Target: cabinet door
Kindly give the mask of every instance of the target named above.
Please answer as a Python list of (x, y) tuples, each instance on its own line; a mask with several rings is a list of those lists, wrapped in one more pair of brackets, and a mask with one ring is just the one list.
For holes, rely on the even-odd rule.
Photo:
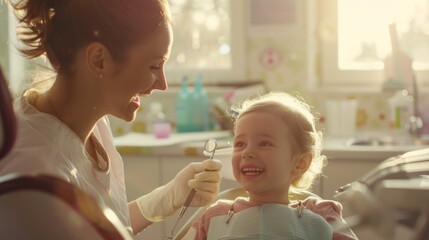
[(352, 182), (363, 176), (378, 165), (382, 160), (378, 161), (374, 160), (333, 160), (328, 163), (327, 167), (323, 170), (323, 176), (320, 181), (320, 187), (322, 195), (321, 197), (325, 199), (333, 199), (333, 195), (335, 195), (335, 191), (342, 186)]
[[(125, 181), (128, 201), (133, 200), (151, 191), (157, 187), (161, 185), (161, 178), (160, 161), (158, 157), (151, 157), (139, 155), (123, 155), (125, 176)], [(136, 240), (151, 239), (162, 239), (161, 224), (153, 224), (139, 234), (135, 238)]]

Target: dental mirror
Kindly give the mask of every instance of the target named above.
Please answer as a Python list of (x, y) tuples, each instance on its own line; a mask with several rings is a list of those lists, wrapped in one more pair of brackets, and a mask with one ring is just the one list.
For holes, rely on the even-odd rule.
[(215, 153), (217, 146), (217, 141), (214, 139), (210, 139), (206, 141), (205, 146), (205, 152), (210, 153), (211, 153), (210, 158), (211, 159), (213, 159), (213, 157)]

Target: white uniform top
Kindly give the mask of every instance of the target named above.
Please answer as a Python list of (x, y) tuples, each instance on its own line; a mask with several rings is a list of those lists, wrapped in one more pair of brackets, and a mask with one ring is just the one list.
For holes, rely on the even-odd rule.
[(5, 158), (0, 161), (0, 176), (11, 173), (26, 174), (34, 175), (37, 174), (46, 174), (58, 177), (77, 186), (85, 192), (92, 196), (101, 203), (111, 208), (116, 214), (125, 226), (130, 226), (130, 220), (125, 188), (123, 162), (121, 157), (114, 147), (113, 139), (107, 117), (102, 118), (97, 122), (93, 132), (95, 136), (107, 153), (110, 160), (110, 169), (107, 174), (95, 169), (86, 154), (85, 148), (79, 137), (67, 126), (59, 120), (51, 115), (40, 112), (25, 100), (21, 98), (16, 101), (15, 106), (15, 110), (17, 118), (17, 139), (11, 151)]

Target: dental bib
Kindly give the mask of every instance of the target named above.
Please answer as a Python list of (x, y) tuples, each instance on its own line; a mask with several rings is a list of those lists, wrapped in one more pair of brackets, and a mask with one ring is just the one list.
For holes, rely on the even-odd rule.
[(316, 239), (320, 240), (327, 239), (332, 239), (333, 231), (331, 225), (321, 216), (307, 209), (303, 209), (302, 213), (299, 217), (298, 209), (282, 204), (266, 204), (250, 208), (234, 214), (229, 220), (227, 215), (218, 216), (211, 219), (207, 237), (208, 240), (220, 239), (224, 240), (233, 239), (245, 239), (252, 240), (261, 239), (265, 240), (286, 239)]

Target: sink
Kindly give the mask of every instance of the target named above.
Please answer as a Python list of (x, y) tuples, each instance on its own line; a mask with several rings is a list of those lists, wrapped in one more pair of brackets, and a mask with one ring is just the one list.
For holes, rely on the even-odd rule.
[(425, 146), (429, 146), (429, 136), (423, 137), (404, 137), (382, 136), (374, 136), (372, 137), (354, 137), (347, 140), (346, 143), (347, 146)]

